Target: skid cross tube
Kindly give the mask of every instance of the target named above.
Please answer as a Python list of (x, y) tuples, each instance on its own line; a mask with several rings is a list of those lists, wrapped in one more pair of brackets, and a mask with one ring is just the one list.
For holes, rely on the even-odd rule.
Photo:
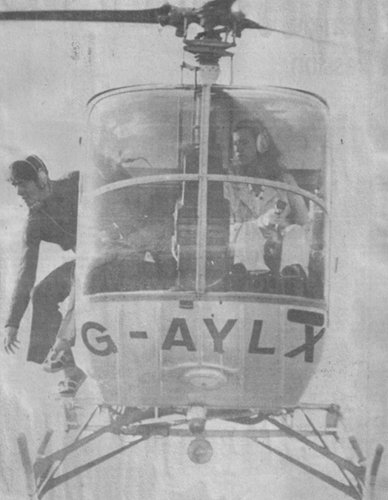
[[(69, 445), (46, 456), (44, 452), (50, 439), (52, 432), (47, 432), (38, 450), (38, 457), (33, 465), (30, 459), (25, 435), (19, 437), (18, 442), (27, 479), (30, 499), (41, 500), (47, 492), (98, 465), (154, 436), (194, 437), (190, 429), (179, 427), (188, 423), (187, 418), (180, 418), (172, 422), (160, 421), (155, 417), (147, 421), (152, 416), (149, 411), (141, 412), (128, 409), (123, 414), (110, 411), (112, 419), (109, 424), (98, 428), (89, 435), (81, 437), (98, 409), (97, 407), (82, 426), (74, 440)], [(365, 467), (359, 457), (363, 455), (358, 452), (359, 465), (348, 459), (344, 458), (331, 450), (323, 437), (330, 436), (338, 441), (337, 429), (331, 427), (319, 430), (304, 410), (310, 408), (293, 408), (300, 410), (311, 428), (295, 430), (279, 420), (280, 416), (261, 415), (260, 421), (267, 421), (273, 428), (258, 429), (254, 428), (234, 429), (208, 429), (202, 434), (204, 438), (244, 437), (252, 440), (257, 444), (354, 499), (361, 500), (364, 494)], [(338, 467), (346, 482), (323, 472), (304, 462), (263, 442), (263, 439), (272, 437), (279, 438), (284, 436), (294, 438)], [(106, 433), (133, 436), (130, 442), (105, 454), (57, 475), (58, 470), (69, 455)], [(370, 482), (372, 491), (382, 450), (376, 453), (375, 465), (372, 469)], [(220, 418), (220, 413), (216, 412), (211, 418)], [(166, 415), (172, 414), (170, 409)]]
[[(120, 434), (120, 420), (113, 421), (109, 424), (98, 429), (91, 434), (82, 438), (80, 436), (88, 427), (95, 414), (98, 409), (98, 406), (90, 415), (71, 444), (46, 456), (42, 456), (52, 434), (52, 430), (47, 432), (38, 450), (38, 457), (35, 462), (31, 467), (35, 481), (34, 493), (38, 499), (42, 499), (46, 492), (115, 455), (148, 438), (149, 434), (145, 433), (136, 441), (129, 444), (110, 453), (59, 476), (54, 477), (59, 468), (67, 457), (74, 452), (107, 433)], [(21, 436), (18, 441), (21, 454), (25, 462), (29, 457), (28, 447), (24, 437)], [(29, 470), (24, 464), (24, 467), (28, 474)]]
[[(331, 451), (326, 444), (317, 428), (313, 425), (311, 420), (304, 414), (306, 418), (313, 430), (313, 434), (319, 438), (322, 444), (320, 445), (311, 440), (304, 434), (300, 433), (271, 417), (265, 419), (287, 435), (296, 439), (337, 465), (341, 472), (344, 476), (348, 484), (343, 483), (332, 477), (288, 455), (254, 438), (256, 443), (288, 461), (332, 486), (354, 499), (358, 500), (362, 499), (362, 492), (365, 476), (365, 467), (357, 465)], [(346, 474), (348, 470), (357, 482), (357, 488), (351, 481)]]
[(362, 480), (363, 482), (365, 475), (365, 466), (359, 466), (348, 460), (340, 456), (320, 445), (312, 441), (286, 425), (282, 423), (271, 417), (267, 417), (266, 420), (275, 426), (282, 430), (287, 434), (295, 438), (315, 451), (319, 454), (324, 456), (342, 468), (351, 472), (354, 477)]
[(112, 432), (112, 425), (108, 425), (101, 428), (89, 435), (81, 439), (72, 442), (71, 444), (44, 457), (37, 459), (34, 465), (34, 471), (37, 478), (41, 477), (48, 469), (58, 461), (62, 462), (67, 456), (75, 451), (98, 438), (100, 436), (108, 432)]
[(46, 484), (39, 496), (39, 499), (43, 497), (45, 493), (65, 482), (102, 463), (136, 445), (146, 440), (150, 436), (146, 436), (138, 439), (129, 443), (128, 444), (113, 451), (75, 468), (70, 471), (58, 476), (51, 478)]
[[(46, 433), (38, 450), (38, 457), (33, 466), (35, 478), (40, 480), (38, 487), (38, 491), (42, 490), (45, 484), (57, 471), (68, 454), (59, 457), (55, 457), (54, 453), (46, 457), (44, 453), (53, 433), (51, 429)], [(77, 434), (72, 444), (73, 444), (80, 440), (80, 437), (93, 418), (97, 411), (98, 407), (96, 407), (92, 412)], [(71, 453), (71, 450), (67, 453)]]
[(326, 474), (284, 453), (258, 440), (253, 440), (258, 444), (293, 464), (312, 475), (318, 478), (354, 499), (357, 500), (362, 500), (362, 495), (358, 491)]
[[(358, 489), (354, 485), (349, 477), (347, 472), (338, 464), (336, 464), (343, 476), (347, 482), (350, 488), (354, 488), (355, 492), (362, 492), (362, 486), (365, 480), (365, 468), (364, 470), (364, 474), (362, 478), (355, 477), (357, 484)], [(320, 441), (322, 445), (326, 450), (330, 451), (329, 447), (321, 434), (305, 411), (303, 411), (303, 414), (309, 424), (313, 430), (315, 434)]]
[[(71, 479), (96, 466), (155, 435), (168, 436), (170, 425), (163, 423), (142, 424), (134, 425), (129, 432), (123, 432), (123, 422), (119, 419), (98, 429), (90, 435), (80, 439), (80, 435), (88, 426), (96, 410), (95, 410), (81, 429), (73, 442), (64, 448), (60, 449), (45, 457), (38, 457), (33, 467), (35, 478), (37, 485), (36, 493), (39, 500), (50, 490)], [(65, 473), (54, 477), (55, 474), (68, 455), (91, 442), (106, 433), (121, 434), (140, 436), (140, 438), (127, 444), (102, 456), (88, 462)], [(44, 441), (44, 448), (46, 447), (48, 439), (46, 434)]]

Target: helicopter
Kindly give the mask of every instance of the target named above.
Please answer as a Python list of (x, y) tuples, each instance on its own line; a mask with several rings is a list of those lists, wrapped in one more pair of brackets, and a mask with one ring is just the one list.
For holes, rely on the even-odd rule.
[[(212, 1), (197, 9), (176, 8), (167, 4), (157, 9), (130, 11), (25, 11), (0, 13), (0, 20), (46, 20), (149, 23), (172, 27), (197, 64), (182, 67), (193, 75), (193, 85), (116, 88), (99, 94), (89, 101), (88, 130), (84, 139), (87, 162), (82, 174), (77, 266), (77, 356), (85, 360), (87, 371), (98, 382), (111, 423), (82, 437), (92, 420), (86, 422), (74, 443), (51, 454), (44, 454), (51, 434), (45, 435), (34, 463), (30, 460), (26, 439), (22, 434), (18, 442), (32, 498), (41, 498), (50, 490), (113, 456), (112, 452), (58, 477), (58, 465), (73, 452), (106, 433), (134, 436), (132, 441), (114, 453), (120, 453), (154, 436), (186, 436), (192, 439), (187, 452), (195, 463), (206, 463), (212, 456), (211, 436), (245, 436), (319, 478), (351, 498), (363, 498), (365, 487), (364, 457), (354, 438), (349, 439), (357, 461), (353, 462), (329, 449), (324, 438), (336, 438), (340, 411), (334, 404), (315, 408), (303, 405), (300, 400), (319, 363), (327, 330), (328, 296), (330, 277), (330, 228), (326, 214), (330, 204), (328, 124), (329, 113), (326, 101), (312, 93), (285, 88), (237, 88), (217, 85), (220, 59), (227, 58), (245, 29), (270, 30), (231, 10), (233, 2)], [(293, 247), (286, 248), (277, 228), (259, 268), (244, 247), (245, 264), (230, 243), (234, 230), (247, 231), (254, 221), (232, 222), (233, 188), (262, 192), (275, 191), (302, 199), (309, 219), (303, 235), (309, 246), (303, 265), (295, 266)], [(233, 172), (231, 136), (241, 122), (263, 126), (281, 154), (295, 184)], [(334, 463), (345, 477), (344, 483), (286, 455), (262, 441), (271, 434), (292, 437)], [(231, 422), (245, 426), (240, 432), (205, 428), (211, 419)], [(323, 431), (314, 424), (307, 412), (321, 410), (327, 415)], [(301, 412), (309, 429), (297, 430), (291, 424), (292, 417)], [(368, 481), (373, 485), (382, 451), (378, 447)], [(193, 24), (200, 26), (200, 33), (190, 39), (188, 29)]]

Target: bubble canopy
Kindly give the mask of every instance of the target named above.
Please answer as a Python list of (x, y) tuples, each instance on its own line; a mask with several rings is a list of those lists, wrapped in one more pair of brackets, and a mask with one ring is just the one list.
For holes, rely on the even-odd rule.
[(90, 103), (87, 146), (87, 161), (82, 172), (81, 201), (78, 248), (82, 258), (81, 273), (84, 293), (88, 295), (120, 292), (173, 291), (290, 295), (320, 300), (324, 299), (327, 225), (325, 221), (327, 108), (319, 98), (303, 92), (277, 88), (252, 89), (213, 87), (210, 100), (207, 148), (201, 145), (201, 107), (202, 91), (200, 87), (181, 86), (177, 87), (136, 87), (119, 89), (98, 95)]

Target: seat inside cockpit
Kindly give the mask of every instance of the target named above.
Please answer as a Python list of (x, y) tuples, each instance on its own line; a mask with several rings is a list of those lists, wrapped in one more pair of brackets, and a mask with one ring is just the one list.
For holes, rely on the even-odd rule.
[[(205, 179), (200, 161), (200, 90), (185, 87), (177, 89), (152, 89), (140, 92), (122, 92), (96, 106), (91, 116), (92, 138), (89, 156), (93, 175), (89, 174), (83, 184), (93, 200), (88, 211), (90, 231), (90, 261), (85, 274), (84, 289), (86, 294), (138, 291), (194, 291), (225, 293), (242, 292), (300, 296), (323, 299), (326, 237), (325, 216), (322, 207), (325, 190), (326, 138), (325, 118), (321, 102), (314, 103), (313, 97), (276, 89), (261, 91), (215, 88), (211, 98), (206, 175)], [(245, 180), (244, 176), (234, 170), (233, 130), (238, 122), (245, 121), (263, 123), (274, 140), (284, 172), (294, 180), (297, 193), (288, 194), (287, 182), (279, 186), (279, 179)], [(228, 193), (231, 189), (253, 199), (263, 195), (273, 199), (273, 209), (281, 206), (287, 196), (302, 199), (307, 221), (290, 220), (288, 226), (299, 226), (281, 233), (278, 228), (257, 224), (262, 214), (253, 210), (251, 215), (236, 219), (233, 202)], [(238, 230), (247, 237), (237, 251), (233, 237)], [(201, 210), (205, 198), (207, 210)], [(320, 205), (315, 202), (319, 198), (323, 199)]]

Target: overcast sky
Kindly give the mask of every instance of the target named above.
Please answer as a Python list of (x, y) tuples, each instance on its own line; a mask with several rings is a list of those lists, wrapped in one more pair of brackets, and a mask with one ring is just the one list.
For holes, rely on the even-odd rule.
[[(369, 191), (376, 181), (374, 158), (388, 153), (388, 62), (388, 3), (383, 0), (242, 0), (238, 4), (248, 17), (264, 25), (330, 41), (324, 44), (279, 35), (254, 32), (244, 33), (235, 50), (234, 71), (236, 84), (257, 86), (267, 84), (296, 87), (315, 92), (328, 100), (336, 126), (341, 126), (351, 141), (344, 164), (336, 157), (334, 177), (335, 198), (334, 223), (338, 224), (337, 244), (344, 244), (337, 275), (333, 277), (332, 293), (337, 293), (337, 312), (331, 312), (331, 332), (340, 332), (339, 344), (331, 344), (325, 366), (333, 372), (334, 382), (327, 390), (346, 385), (345, 405), (360, 396), (357, 386), (362, 374), (357, 364), (343, 367), (343, 357), (370, 362), (371, 386), (376, 379), (374, 400), (376, 428), (386, 431), (382, 423), (388, 406), (381, 381), (388, 351), (385, 328), (386, 320), (386, 283), (375, 281), (373, 295), (366, 282), (364, 289), (360, 285), (363, 279), (386, 275), (386, 261), (375, 259), (364, 250), (367, 215), (378, 228), (378, 218), (372, 206), (382, 200), (381, 207), (386, 206), (384, 189)], [(79, 140), (85, 121), (86, 103), (96, 93), (116, 86), (157, 83), (179, 83), (182, 58), (181, 40), (176, 38), (172, 28), (161, 29), (156, 26), (113, 25), (84, 23), (0, 22), (0, 168), (4, 173), (7, 163), (21, 154), (36, 153), (45, 159), (54, 178), (66, 171), (78, 168), (82, 162)], [(0, 0), (0, 10), (26, 8), (148, 8), (158, 6), (164, 1), (94, 0)], [(6, 218), (7, 231), (1, 238), (13, 236), (12, 229), (25, 213), (9, 185), (0, 182), (0, 216)], [(386, 253), (387, 218), (381, 210), (380, 231), (385, 237), (370, 247), (381, 245), (380, 254)], [(2, 264), (2, 281), (12, 270), (7, 255)], [(202, 1), (170, 1), (176, 5), (199, 6)], [(358, 239), (360, 244), (353, 253), (345, 253)], [(375, 342), (367, 343), (364, 337), (372, 332)], [(227, 64), (222, 79), (227, 82)], [(348, 275), (352, 279), (346, 283), (343, 278)], [(5, 222), (0, 217), (0, 230)]]
[[(0, 33), (0, 58), (2, 65), (0, 79), (0, 126), (2, 141), (0, 148), (3, 152), (32, 151), (44, 155), (54, 172), (70, 168), (69, 164), (79, 160), (77, 144), (84, 118), (85, 104), (94, 93), (117, 86), (147, 83), (179, 83), (179, 68), (182, 58), (181, 40), (176, 38), (172, 28), (118, 24), (23, 22), (2, 22)], [(375, 21), (378, 0), (368, 0), (368, 8), (357, 7), (353, 0), (334, 1), (309, 0), (294, 2), (281, 0), (263, 1), (241, 0), (237, 5), (250, 17), (265, 25), (336, 42), (341, 45), (320, 44), (263, 32), (245, 32), (235, 51), (234, 65), (235, 83), (254, 85), (262, 83), (297, 86), (329, 95), (340, 80), (345, 88), (347, 80), (354, 86), (353, 76), (361, 68), (365, 75), (369, 74), (371, 59), (368, 55), (377, 26), (371, 30), (368, 21)], [(161, 4), (155, 1), (46, 1), (4, 1), (0, 1), (0, 8), (5, 10), (36, 6), (40, 8), (93, 8), (153, 7)], [(178, 1), (177, 5), (192, 6), (194, 2)], [(381, 17), (379, 30), (384, 30)], [(194, 5), (202, 5), (198, 0)], [(224, 82), (228, 74), (225, 70)]]

